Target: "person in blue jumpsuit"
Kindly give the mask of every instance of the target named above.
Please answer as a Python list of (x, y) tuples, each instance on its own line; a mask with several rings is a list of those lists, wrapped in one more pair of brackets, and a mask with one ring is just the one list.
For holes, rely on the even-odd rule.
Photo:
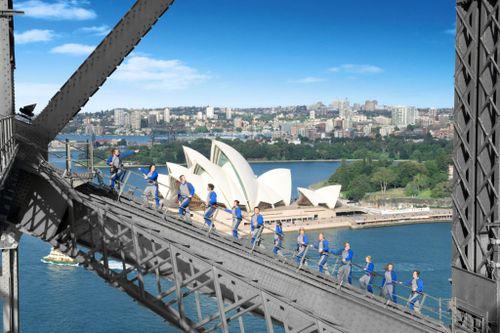
[(388, 263), (386, 266), (381, 286), (381, 296), (385, 298), (389, 301), (394, 301), (392, 302), (397, 303), (397, 298), (396, 294), (395, 285), (397, 282), (397, 276), (392, 263)]
[(372, 261), (372, 257), (368, 255), (365, 259), (366, 264), (364, 268), (364, 272), (363, 276), (359, 279), (360, 288), (367, 291), (371, 293), (373, 293), (372, 284), (374, 273), (374, 265)]
[(403, 284), (410, 286), (412, 290), (409, 297), (408, 302), (409, 309), (414, 311), (420, 313), (421, 302), (423, 297), (422, 295), (423, 291), (423, 282), (420, 276), (420, 271), (413, 271), (412, 275), (412, 279), (411, 279)]
[(148, 184), (144, 191), (145, 202), (148, 203), (150, 198), (154, 196), (155, 200), (156, 208), (160, 208), (160, 203), (158, 189), (158, 173), (156, 170), (156, 164), (151, 164), (148, 169), (138, 168), (143, 174), (145, 180), (147, 180)]
[(180, 179), (180, 183), (178, 193), (179, 214), (182, 219), (185, 215), (187, 209), (195, 193), (195, 190), (192, 184), (186, 181), (186, 177), (182, 174), (179, 179)]
[(226, 209), (225, 211), (232, 214), (232, 233), (234, 238), (237, 239), (239, 238), (238, 229), (241, 222), (243, 218), (242, 214), (241, 209), (239, 206), (240, 203), (239, 200), (234, 200), (232, 209)]
[(276, 255), (280, 254), (283, 246), (283, 241), (284, 237), (281, 220), (280, 222), (279, 220), (276, 224), (275, 228), (274, 241), (273, 253)]
[(299, 232), (299, 234), (297, 238), (297, 249), (295, 259), (296, 264), (300, 267), (301, 262), (305, 261), (306, 260), (305, 255), (306, 250), (309, 243), (309, 240), (307, 234), (305, 234), (305, 229), (302, 227), (300, 227)]
[(251, 217), (250, 221), (251, 237), (251, 242), (253, 246), (255, 242), (257, 242), (255, 245), (259, 246), (261, 241), (260, 237), (263, 231), (264, 223), (264, 219), (261, 213), (260, 214), (260, 210), (259, 206), (254, 208), (254, 213)]
[(125, 171), (123, 168), (123, 159), (124, 159), (134, 154), (139, 152), (139, 150), (132, 151), (128, 151), (123, 153), (121, 153), (119, 149), (115, 148), (111, 152), (111, 156), (107, 158), (107, 163), (110, 167), (110, 178), (111, 182), (110, 185), (114, 190), (115, 183), (123, 181), (123, 177), (125, 176)]
[(351, 268), (353, 255), (353, 251), (350, 247), (350, 242), (344, 242), (344, 248), (334, 251), (333, 254), (341, 256), (341, 264), (338, 270), (337, 277), (338, 281), (342, 283), (343, 282), (347, 282), (351, 284)]
[(215, 191), (214, 190), (214, 185), (210, 183), (207, 187), (208, 191), (206, 203), (205, 202), (206, 209), (204, 215), (204, 220), (208, 227), (212, 227), (212, 218), (217, 207), (217, 195)]
[(318, 242), (313, 245), (318, 251), (320, 256), (320, 258), (318, 262), (319, 271), (320, 273), (324, 273), (324, 266), (325, 266), (328, 259), (329, 253), (329, 243), (325, 238), (323, 233), (320, 233), (318, 237)]

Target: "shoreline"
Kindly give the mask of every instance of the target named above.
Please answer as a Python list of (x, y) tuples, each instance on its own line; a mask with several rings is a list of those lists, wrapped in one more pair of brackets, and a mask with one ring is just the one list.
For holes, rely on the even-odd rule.
[[(443, 223), (451, 223), (451, 210), (449, 213), (445, 212), (436, 212), (433, 214), (428, 212), (424, 215), (402, 216), (388, 216), (384, 217), (378, 216), (373, 216), (361, 221), (353, 217), (340, 216), (316, 220), (311, 220), (303, 222), (282, 222), (283, 233), (295, 233), (302, 227), (307, 231), (335, 229), (349, 229), (353, 230), (375, 228), (392, 227), (396, 226), (422, 224)], [(226, 214), (219, 214), (219, 218), (214, 221), (218, 231), (228, 235), (232, 235), (230, 216), (223, 216)], [(249, 218), (245, 218), (240, 225), (239, 229), (242, 234), (249, 235)], [(275, 223), (267, 222), (262, 234), (273, 234)], [(203, 226), (204, 222), (200, 214), (195, 213), (191, 220)], [(264, 220), (267, 220), (265, 211), (263, 211)]]

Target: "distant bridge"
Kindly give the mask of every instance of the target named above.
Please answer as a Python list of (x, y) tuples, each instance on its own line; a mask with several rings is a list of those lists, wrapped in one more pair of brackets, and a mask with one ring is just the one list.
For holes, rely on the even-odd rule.
[[(261, 249), (252, 249), (239, 242), (185, 223), (168, 213), (144, 208), (126, 194), (117, 195), (105, 187), (83, 182), (77, 186), (47, 162), (48, 144), (86, 103), (174, 1), (168, 0), (139, 0), (49, 102), (48, 106), (32, 122), (14, 119), (13, 71), (14, 67), (13, 36), (13, 19), (12, 0), (0, 0), (0, 65), (3, 77), (0, 83), (0, 208), (2, 263), (0, 293), (4, 299), (4, 332), (19, 332), (18, 301), (18, 241), (23, 232), (49, 242), (168, 321), (188, 332), (245, 331), (245, 319), (250, 312), (262, 319), (268, 332), (494, 332), (498, 330), (500, 294), (498, 269), (500, 269), (499, 250), (498, 196), (500, 192), (499, 163), (500, 135), (496, 135), (500, 105), (497, 99), (500, 68), (497, 64), (500, 11), (498, 1), (486, 0), (457, 1), (456, 140), (454, 153), (455, 175), (453, 239), (454, 243), (452, 319), (449, 326), (434, 318), (411, 312), (401, 306), (384, 302), (380, 297), (367, 295), (352, 286), (339, 284), (335, 278), (291, 265), (287, 260), (277, 259)], [(109, 268), (109, 258), (115, 258), (124, 263), (121, 271)]]

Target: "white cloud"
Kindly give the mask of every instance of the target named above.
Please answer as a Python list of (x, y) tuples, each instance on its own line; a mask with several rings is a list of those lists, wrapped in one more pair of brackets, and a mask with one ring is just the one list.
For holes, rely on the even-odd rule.
[(456, 24), (454, 24), (452, 28), (444, 30), (444, 32), (445, 34), (454, 35), (456, 34)]
[(136, 83), (141, 83), (141, 87), (151, 90), (159, 89), (170, 90), (177, 90), (184, 89), (192, 85), (206, 81), (210, 78), (208, 75), (200, 73), (195, 69), (178, 60), (167, 60), (157, 59), (146, 56), (133, 56), (120, 66), (116, 72), (111, 78), (118, 81)]
[(73, 43), (68, 43), (56, 47), (51, 50), (52, 53), (63, 54), (74, 55), (78, 56), (83, 55), (89, 55), (95, 48), (95, 46), (81, 44)]
[(33, 29), (20, 33), (15, 33), (15, 42), (18, 44), (24, 44), (36, 42), (44, 42), (49, 41), (55, 38), (56, 34), (51, 30), (37, 29)]
[(99, 36), (104, 36), (108, 34), (111, 30), (109, 26), (104, 24), (99, 26), (94, 26), (84, 27), (79, 30), (83, 32), (85, 33), (88, 33)]
[(342, 72), (353, 74), (378, 74), (383, 72), (384, 70), (380, 67), (372, 65), (362, 64), (345, 64), (338, 66), (329, 68), (328, 71), (331, 72), (335, 73)]
[(15, 4), (16, 10), (21, 10), (25, 12), (25, 16), (28, 17), (51, 20), (76, 20), (80, 21), (85, 20), (95, 19), (97, 16), (93, 10), (87, 9), (82, 6), (88, 3), (87, 1), (77, 0), (58, 0), (53, 2), (38, 0), (27, 0), (29, 1), (19, 2)]
[(291, 80), (288, 82), (293, 83), (299, 83), (308, 84), (322, 82), (326, 81), (325, 79), (317, 77), (308, 76), (308, 77), (303, 78), (295, 80)]

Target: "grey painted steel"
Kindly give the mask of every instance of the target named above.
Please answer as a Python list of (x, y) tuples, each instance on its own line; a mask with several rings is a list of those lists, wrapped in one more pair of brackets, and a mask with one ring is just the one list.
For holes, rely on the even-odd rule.
[(0, 0), (0, 117), (12, 115), (14, 114), (14, 82), (13, 78), (14, 66), (14, 56), (13, 33), (13, 19), (12, 15), (2, 15), (2, 12), (6, 13), (7, 11), (12, 10), (12, 0)]
[[(119, 287), (153, 311), (187, 331), (216, 329), (212, 325), (224, 328), (224, 316), (229, 326), (239, 329), (239, 316), (249, 312), (261, 314), (268, 329), (271, 318), (275, 326), (285, 326), (287, 331), (368, 332), (448, 332), (447, 328), (432, 319), (409, 312), (400, 306), (386, 305), (382, 299), (367, 295), (357, 288), (347, 286), (341, 287), (332, 279), (314, 272), (305, 271), (297, 272), (295, 266), (279, 261), (257, 248), (251, 256), (250, 248), (214, 232), (207, 238), (206, 230), (185, 224), (175, 218), (143, 207), (123, 196), (118, 203), (115, 196), (110, 198), (100, 189), (86, 185), (76, 192), (58, 171), (45, 163), (38, 163), (39, 180), (26, 180), (29, 185), (27, 207), (23, 207), (11, 221), (16, 222), (23, 230), (48, 241), (62, 250), (80, 258), (82, 262), (113, 285)], [(128, 263), (121, 274), (107, 269), (110, 256)], [(211, 308), (210, 314), (187, 313), (187, 304), (194, 309), (197, 291), (204, 309)], [(78, 252), (74, 244), (75, 238), (78, 243), (85, 246)], [(162, 289), (164, 278), (173, 283)], [(215, 296), (215, 305), (210, 307), (214, 299), (202, 296), (207, 294)], [(70, 214), (69, 206), (74, 206), (74, 212)]]
[(0, 117), (0, 188), (2, 188), (5, 179), (3, 175), (7, 175), (10, 168), (14, 162), (17, 151), (17, 144), (14, 135), (14, 120), (13, 116), (9, 116), (5, 117)]
[(500, 262), (499, 253), (500, 237), (499, 233), (500, 157), (500, 106), (499, 83), (500, 79), (499, 0), (469, 0), (457, 2), (456, 66), (455, 71), (455, 137), (453, 158), (454, 166), (454, 190), (452, 196), (454, 207), (454, 221), (452, 229), (453, 249), (452, 269), (454, 305), (453, 314), (453, 326), (455, 332), (498, 332), (500, 319)]
[(1, 268), (2, 275), (0, 278), (0, 291), (3, 302), (3, 329), (5, 333), (16, 333), (20, 331), (19, 324), (19, 278), (18, 274), (19, 270), (18, 254), (17, 241), (16, 244), (16, 248), (2, 249), (2, 270)]
[(134, 5), (77, 70), (51, 99), (46, 107), (33, 122), (41, 139), (46, 143), (52, 140), (81, 109), (116, 69), (169, 7), (174, 0), (137, 0)]

